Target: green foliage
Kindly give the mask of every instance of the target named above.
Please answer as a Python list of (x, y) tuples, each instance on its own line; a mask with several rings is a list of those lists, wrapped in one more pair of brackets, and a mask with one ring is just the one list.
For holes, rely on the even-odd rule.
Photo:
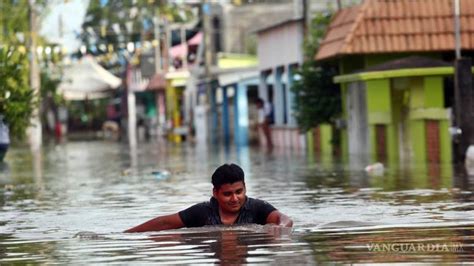
[(294, 110), (296, 119), (299, 126), (302, 130), (306, 131), (323, 123), (332, 123), (341, 113), (341, 98), (339, 87), (333, 83), (333, 77), (338, 74), (337, 67), (326, 63), (317, 62), (313, 59), (317, 51), (331, 19), (332, 13), (320, 13), (313, 19), (309, 37), (305, 40), (304, 47), (304, 52), (306, 60), (298, 72), (301, 79), (295, 81), (292, 90), (295, 95), (295, 101)]
[[(154, 16), (158, 13), (161, 19), (165, 19), (171, 23), (179, 23), (191, 20), (194, 16), (190, 7), (186, 5), (168, 4), (164, 1), (158, 0), (126, 0), (114, 1), (110, 0), (106, 5), (102, 6), (99, 0), (91, 0), (88, 7), (85, 20), (82, 26), (83, 30), (81, 37), (82, 43), (88, 47), (100, 44), (110, 44), (117, 48), (120, 43), (131, 41), (137, 42), (144, 40), (153, 40), (154, 28), (149, 26), (147, 30), (144, 29), (144, 23), (148, 25), (152, 25)], [(113, 29), (114, 24), (120, 25), (121, 30), (121, 34), (117, 34)], [(130, 22), (132, 27), (132, 32), (128, 33), (125, 26)], [(94, 51), (89, 51), (94, 54)]]
[(311, 26), (310, 26), (307, 38), (304, 41), (304, 54), (307, 61), (312, 61), (318, 49), (320, 44), (326, 33), (327, 28), (331, 20), (333, 14), (334, 13), (328, 10), (327, 12), (323, 12), (317, 13), (311, 22)]
[(56, 78), (52, 76), (46, 72), (42, 71), (44, 72), (41, 72), (41, 86), (40, 90), (41, 96), (42, 99), (51, 98), (54, 104), (57, 105), (62, 105), (66, 104), (66, 102), (62, 95), (58, 93), (57, 89), (61, 81), (59, 78)]
[(340, 91), (337, 85), (333, 83), (332, 78), (338, 73), (336, 68), (326, 64), (321, 64), (314, 62), (306, 62), (298, 73), (302, 77), (300, 81), (296, 81), (292, 89), (295, 94), (295, 107), (296, 119), (300, 128), (306, 131), (322, 123), (331, 123), (340, 114), (341, 110)]
[(0, 49), (0, 114), (4, 115), (5, 120), (10, 128), (10, 134), (12, 138), (20, 139), (24, 137), (26, 128), (29, 126), (31, 116), (37, 100), (31, 88), (27, 85), (27, 81), (24, 66), (25, 59), (23, 55), (9, 51), (4, 49)]
[[(15, 1), (7, 0), (0, 0), (0, 29), (2, 33), (0, 36), (0, 43), (4, 44), (15, 45), (24, 44), (29, 36), (29, 0), (23, 0)], [(35, 6), (36, 14), (39, 15), (37, 23), (38, 25), (40, 23), (41, 19), (49, 13), (48, 0), (35, 0)], [(23, 40), (19, 40), (18, 35), (19, 33), (23, 33)]]

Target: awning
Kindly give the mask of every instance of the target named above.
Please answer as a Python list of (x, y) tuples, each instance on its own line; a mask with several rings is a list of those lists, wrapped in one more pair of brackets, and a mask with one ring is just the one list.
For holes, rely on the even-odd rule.
[(199, 32), (186, 43), (183, 44), (183, 43), (176, 45), (170, 48), (169, 52), (172, 58), (177, 58), (175, 57), (183, 58), (185, 57), (188, 49), (187, 45), (188, 46), (198, 45), (201, 43), (202, 39), (202, 34), (203, 33)]
[(255, 68), (248, 68), (240, 70), (237, 69), (231, 72), (223, 73), (218, 74), (218, 79), (220, 87), (221, 86), (226, 86), (240, 82), (246, 80), (259, 77), (259, 73), (257, 69)]
[(182, 87), (186, 86), (187, 81), (190, 75), (189, 71), (185, 70), (184, 71), (180, 71), (170, 72), (166, 73), (166, 79), (170, 81), (172, 87)]
[(118, 88), (121, 84), (121, 79), (115, 76), (96, 63), (93, 57), (87, 55), (77, 62), (66, 68), (63, 75), (62, 80), (58, 88), (58, 91), (63, 94), (66, 100), (80, 100), (102, 98), (109, 96), (112, 91)]

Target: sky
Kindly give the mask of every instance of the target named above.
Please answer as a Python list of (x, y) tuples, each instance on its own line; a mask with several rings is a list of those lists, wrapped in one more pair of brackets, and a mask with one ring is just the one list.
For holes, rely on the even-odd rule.
[[(80, 46), (80, 42), (76, 38), (76, 33), (81, 32), (81, 27), (90, 0), (56, 0), (52, 2), (49, 13), (44, 19), (41, 27), (40, 34), (48, 39), (49, 41), (62, 44), (66, 48), (68, 52), (75, 50)], [(59, 28), (59, 16), (62, 16), (63, 26), (63, 38), (60, 37)]]

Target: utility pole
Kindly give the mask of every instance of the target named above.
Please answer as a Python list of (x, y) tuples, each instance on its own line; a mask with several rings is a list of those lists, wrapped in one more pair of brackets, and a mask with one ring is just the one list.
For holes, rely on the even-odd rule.
[(472, 63), (470, 58), (461, 58), (461, 35), (460, 12), (460, 0), (454, 0), (454, 16), (455, 38), (455, 52), (456, 56), (455, 65), (455, 84), (454, 88), (455, 98), (455, 119), (456, 127), (460, 129), (461, 133), (455, 142), (455, 158), (456, 162), (463, 162), (465, 158), (466, 152), (469, 146), (474, 144), (474, 93), (472, 87), (472, 73), (471, 69)]
[(209, 111), (212, 107), (212, 98), (211, 69), (212, 63), (211, 29), (210, 16), (211, 8), (209, 0), (201, 0), (201, 14), (203, 22), (203, 53), (204, 73), (200, 76), (204, 89), (204, 93), (198, 89), (197, 96), (197, 105), (194, 110), (196, 131), (196, 138), (198, 146), (206, 147), (209, 139), (213, 140), (215, 133), (211, 128), (214, 127), (208, 122), (213, 120), (209, 118), (211, 114)]
[(187, 69), (188, 67), (188, 58), (187, 60), (188, 48), (186, 38), (186, 30), (185, 26), (182, 25), (180, 26), (181, 44), (184, 48), (184, 58), (182, 58), (182, 67), (183, 69)]
[(303, 21), (303, 36), (308, 39), (307, 40), (311, 42), (311, 33), (310, 35), (311, 21), (310, 0), (298, 0), (296, 1), (301, 1), (302, 5), (302, 9), (301, 13)]
[(155, 64), (155, 73), (161, 73), (162, 71), (161, 49), (160, 25), (159, 12), (158, 8), (157, 7), (155, 10), (155, 15), (153, 19), (154, 25), (154, 40), (155, 38), (154, 46), (155, 50), (154, 48), (155, 54), (154, 52)]
[[(36, 56), (36, 44), (37, 30), (36, 26), (37, 24), (37, 20), (35, 8), (35, 0), (29, 0), (29, 20), (30, 36), (29, 41), (30, 80), (30, 85), (35, 95), (40, 95), (40, 80), (39, 69)], [(41, 148), (42, 142), (42, 128), (41, 121), (39, 117), (39, 107), (35, 106), (33, 109), (32, 115), (30, 120), (31, 124), (27, 130), (30, 147), (32, 151), (37, 151)]]
[(212, 37), (210, 15), (211, 9), (210, 5), (209, 0), (203, 0), (202, 13), (203, 11), (203, 22), (204, 44), (204, 65), (205, 69), (204, 70), (205, 74), (204, 74), (206, 82), (206, 94), (207, 96), (206, 103), (209, 103), (211, 90), (210, 82), (211, 78), (211, 73), (210, 69), (212, 65), (212, 44), (211, 39)]

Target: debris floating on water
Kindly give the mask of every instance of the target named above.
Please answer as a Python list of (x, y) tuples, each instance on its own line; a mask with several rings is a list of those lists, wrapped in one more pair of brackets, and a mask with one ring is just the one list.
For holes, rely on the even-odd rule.
[(474, 176), (474, 145), (470, 145), (467, 150), (466, 152), (465, 165), (468, 175), (473, 176)]
[(169, 171), (165, 170), (156, 170), (158, 171), (153, 171), (152, 173), (155, 177), (156, 178), (160, 180), (162, 179), (166, 179), (172, 174)]
[(98, 234), (94, 232), (88, 231), (81, 231), (74, 235), (73, 238), (76, 238), (88, 240), (98, 240), (105, 239), (105, 237)]
[(376, 175), (383, 175), (385, 168), (383, 164), (379, 162), (375, 162), (377, 163), (371, 164), (365, 167), (365, 171), (371, 174)]

